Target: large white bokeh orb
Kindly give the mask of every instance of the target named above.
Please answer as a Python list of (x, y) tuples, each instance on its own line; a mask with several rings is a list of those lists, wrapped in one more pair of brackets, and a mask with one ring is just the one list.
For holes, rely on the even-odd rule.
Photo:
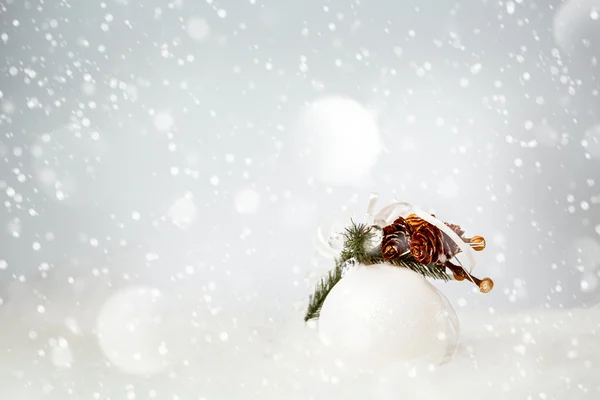
[(322, 308), (318, 322), (319, 335), (324, 344), (335, 354), (350, 359), (367, 359), (386, 362), (421, 362), (439, 364), (446, 362), (453, 356), (457, 349), (459, 333), (458, 319), (447, 299), (422, 276), (405, 268), (384, 265), (359, 266), (349, 272), (330, 292)]
[(583, 50), (591, 48), (596, 49), (600, 48), (600, 0), (567, 0), (558, 8), (555, 14), (553, 24), (553, 31), (555, 40), (559, 47), (566, 51)]
[(124, 373), (139, 375), (146, 375), (159, 373), (171, 365), (173, 358), (172, 338), (169, 338), (165, 321), (168, 316), (168, 301), (158, 289), (141, 286), (132, 286), (120, 290), (110, 297), (101, 308), (96, 321), (96, 330), (101, 350), (110, 363)]
[(347, 98), (336, 96), (328, 96), (316, 100), (305, 109), (301, 117), (298, 129), (299, 138), (307, 148), (312, 174), (323, 183), (340, 185), (359, 184), (366, 178), (377, 159), (383, 147), (378, 127), (373, 114), (355, 101)]

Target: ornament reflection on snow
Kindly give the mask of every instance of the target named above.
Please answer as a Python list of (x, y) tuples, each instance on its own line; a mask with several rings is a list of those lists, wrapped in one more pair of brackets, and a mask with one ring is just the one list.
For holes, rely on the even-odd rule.
[[(494, 287), (490, 278), (479, 279), (470, 274), (475, 264), (473, 250), (480, 251), (486, 247), (482, 236), (463, 237), (464, 231), (457, 225), (441, 222), (433, 215), (428, 214), (408, 203), (394, 201), (373, 216), (373, 210), (378, 197), (373, 194), (367, 213), (368, 223), (353, 223), (343, 232), (341, 246), (334, 246), (335, 268), (321, 280), (310, 299), (304, 321), (318, 318), (318, 329), (321, 340), (342, 355), (387, 359), (391, 361), (423, 361), (437, 364), (447, 362), (457, 349), (459, 328), (457, 316), (445, 296), (424, 278), (450, 280), (447, 268), (456, 280), (468, 280), (478, 286), (481, 292), (487, 293)], [(459, 252), (463, 252), (469, 261), (467, 266), (452, 261)]]

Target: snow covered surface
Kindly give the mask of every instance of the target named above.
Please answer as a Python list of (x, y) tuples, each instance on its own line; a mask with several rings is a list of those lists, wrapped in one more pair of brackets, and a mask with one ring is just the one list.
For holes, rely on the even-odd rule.
[[(483, 392), (488, 399), (524, 398), (572, 399), (597, 399), (600, 392), (598, 373), (600, 354), (600, 309), (526, 310), (516, 313), (496, 314), (469, 312), (460, 313), (462, 333), (458, 352), (449, 364), (437, 366), (383, 362), (367, 358), (346, 360), (329, 352), (318, 339), (316, 331), (291, 318), (278, 322), (261, 323), (249, 316), (221, 317), (188, 313), (191, 306), (166, 297), (168, 304), (161, 306), (154, 301), (158, 293), (142, 288), (129, 288), (116, 294), (104, 304), (96, 318), (98, 339), (93, 333), (94, 328), (76, 316), (65, 319), (58, 315), (49, 320), (42, 315), (21, 317), (29, 323), (14, 323), (17, 319), (3, 312), (1, 342), (12, 351), (4, 353), (0, 362), (3, 398), (27, 399), (96, 398), (126, 399), (131, 398), (201, 399), (356, 398), (390, 399), (401, 398), (437, 400), (447, 398), (480, 399)], [(119, 350), (119, 356), (111, 355), (113, 350)]]

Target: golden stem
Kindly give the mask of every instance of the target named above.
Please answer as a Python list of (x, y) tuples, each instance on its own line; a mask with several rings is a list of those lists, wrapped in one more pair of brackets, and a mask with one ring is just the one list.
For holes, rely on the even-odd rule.
[(471, 281), (477, 285), (482, 293), (487, 293), (491, 291), (494, 285), (493, 281), (489, 278), (480, 279), (470, 274), (465, 270), (461, 267), (454, 264), (448, 261), (444, 265), (451, 270), (454, 276), (457, 281), (467, 280)]

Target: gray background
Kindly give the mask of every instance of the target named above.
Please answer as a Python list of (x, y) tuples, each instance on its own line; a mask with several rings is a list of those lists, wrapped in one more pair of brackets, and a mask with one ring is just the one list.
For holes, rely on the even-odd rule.
[[(131, 398), (150, 398), (153, 385), (159, 387), (156, 399), (251, 398), (393, 398), (401, 392), (372, 382), (344, 393), (344, 384), (330, 385), (314, 374), (317, 362), (290, 362), (288, 371), (271, 364), (276, 345), (305, 342), (295, 339), (314, 277), (332, 265), (314, 254), (316, 229), (341, 216), (343, 206), (361, 215), (371, 192), (380, 193), (380, 205), (394, 198), (413, 203), (488, 239), (488, 249), (478, 254), (476, 276), (492, 276), (497, 287), (485, 297), (464, 283), (435, 283), (461, 313), (461, 321), (529, 310), (556, 310), (594, 305), (600, 300), (600, 82), (600, 0), (541, 1), (431, 0), (304, 1), (280, 0), (162, 1), (154, 0), (58, 1), (0, 0), (0, 190), (3, 206), (0, 215), (0, 353), (4, 398)], [(113, 292), (131, 285), (146, 285), (167, 294), (161, 312), (171, 330), (155, 334), (180, 344), (180, 355), (156, 377), (124, 374), (104, 360), (94, 335), (99, 308)], [(306, 105), (327, 95), (353, 99), (374, 114), (384, 149), (362, 179), (323, 181), (315, 171), (313, 157), (319, 145), (319, 132), (309, 143), (301, 121)], [(574, 360), (590, 386), (587, 392), (577, 389), (577, 379), (555, 391), (571, 398), (597, 398), (598, 359)], [(49, 356), (57, 345), (51, 338), (68, 340), (71, 369)], [(342, 140), (335, 150), (347, 159), (361, 156), (354, 147)], [(251, 375), (258, 361), (269, 365), (271, 378)], [(542, 392), (526, 383), (515, 399)], [(559, 377), (570, 369), (559, 356), (554, 364)], [(565, 335), (567, 343), (588, 331)], [(79, 335), (64, 321), (77, 321)], [(204, 341), (213, 329), (215, 342)]]

